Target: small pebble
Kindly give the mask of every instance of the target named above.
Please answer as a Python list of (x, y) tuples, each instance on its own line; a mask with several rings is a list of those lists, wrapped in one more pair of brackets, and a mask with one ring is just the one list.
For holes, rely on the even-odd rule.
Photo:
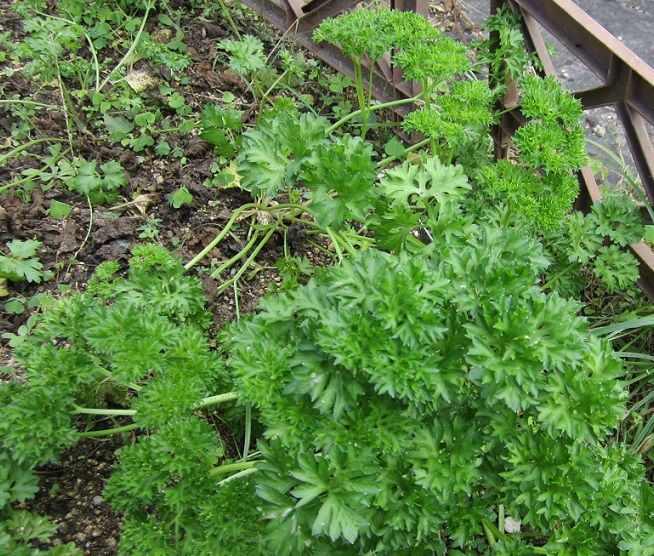
[(594, 127), (593, 127), (592, 131), (596, 136), (601, 138), (605, 136), (606, 134), (606, 129), (604, 126), (598, 125)]
[(504, 527), (505, 532), (510, 534), (515, 533), (519, 533), (521, 530), (521, 522), (513, 519), (509, 516), (505, 518)]
[(97, 506), (103, 503), (103, 499), (101, 496), (97, 495), (92, 498), (92, 504)]

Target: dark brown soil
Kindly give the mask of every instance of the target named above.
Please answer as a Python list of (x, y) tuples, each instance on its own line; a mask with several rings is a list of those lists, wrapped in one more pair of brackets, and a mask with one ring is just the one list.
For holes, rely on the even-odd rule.
[(110, 476), (115, 459), (114, 452), (122, 445), (123, 439), (116, 437), (105, 440), (84, 440), (76, 445), (64, 455), (60, 463), (46, 466), (38, 471), (41, 487), (40, 494), (27, 506), (30, 510), (40, 514), (49, 516), (59, 525), (54, 545), (72, 542), (88, 555), (108, 555), (115, 554), (119, 539), (119, 520), (101, 496), (105, 480)]

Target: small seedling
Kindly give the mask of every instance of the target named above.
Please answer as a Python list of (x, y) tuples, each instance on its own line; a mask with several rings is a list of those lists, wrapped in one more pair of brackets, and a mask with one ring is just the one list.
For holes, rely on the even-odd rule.
[(174, 192), (168, 195), (168, 199), (170, 204), (173, 208), (178, 209), (193, 202), (193, 196), (185, 186), (182, 186), (174, 191)]

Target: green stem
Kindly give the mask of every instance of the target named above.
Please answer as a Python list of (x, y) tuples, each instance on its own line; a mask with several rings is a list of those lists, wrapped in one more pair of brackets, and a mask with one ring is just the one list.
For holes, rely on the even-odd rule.
[(260, 459), (259, 461), (251, 461), (241, 462), (226, 464), (216, 467), (211, 470), (211, 475), (220, 475), (233, 472), (231, 471), (241, 471), (246, 469), (250, 469), (254, 468), (257, 463), (260, 463)]
[(429, 138), (421, 141), (405, 149), (402, 155), (389, 157), (380, 161), (377, 165), (378, 170), (385, 168), (389, 164), (395, 160), (404, 158), (409, 153), (419, 149), (432, 141)]
[(241, 214), (247, 210), (256, 209), (260, 206), (256, 203), (248, 203), (236, 209), (221, 232), (203, 249), (190, 261), (184, 266), (185, 270), (188, 270), (197, 264), (201, 260), (219, 244), (229, 232)]
[(251, 409), (251, 404), (246, 402), (245, 407), (245, 426), (244, 445), (242, 459), (245, 460), (248, 458), (249, 448), (251, 441), (252, 418)]
[[(420, 94), (414, 97), (372, 105), (369, 110), (369, 112), (380, 110), (413, 103), (420, 99), (421, 95)], [(361, 110), (357, 110), (345, 116), (326, 129), (327, 134), (334, 131), (361, 113)]]
[(360, 60), (354, 60), (355, 87), (359, 108), (358, 113), (362, 115), (362, 122), (367, 115), (365, 108), (365, 99), (363, 87), (362, 69), (362, 65)]
[[(155, 129), (148, 131), (152, 135), (161, 135), (163, 134), (176, 132), (182, 130), (182, 126), (178, 126), (176, 127), (165, 128), (159, 129)], [(195, 121), (194, 123), (194, 127), (198, 127), (200, 125), (199, 121)]]
[(338, 239), (332, 230), (328, 226), (324, 231), (329, 237), (333, 245), (337, 255), (339, 262), (343, 262), (344, 256), (339, 243)]
[[(427, 110), (431, 110), (431, 104), (432, 84), (430, 78), (426, 78), (423, 82), (423, 91), (425, 106)], [(437, 142), (434, 137), (429, 137), (429, 143), (432, 151), (432, 155), (436, 156), (439, 150)]]
[(318, 116), (319, 115), (316, 111), (303, 97), (300, 93), (291, 87), (287, 85), (282, 83), (279, 88), (286, 91), (293, 96), (308, 110), (314, 115)]
[(90, 415), (113, 416), (131, 416), (135, 415), (138, 411), (131, 409), (116, 409), (94, 408), (90, 408), (84, 407), (74, 406), (74, 414), (86, 414)]
[(263, 104), (267, 99), (270, 94), (274, 89), (286, 75), (288, 72), (288, 70), (284, 70), (284, 71), (273, 83), (268, 89), (267, 91), (263, 93), (261, 100), (261, 104), (264, 105)]
[(272, 235), (278, 227), (278, 223), (270, 228), (266, 234), (244, 263), (237, 273), (227, 281), (222, 284), (218, 289), (218, 293), (222, 293), (230, 286), (238, 281), (262, 249), (267, 243)]
[(218, 0), (218, 2), (221, 7), (221, 9), (232, 30), (240, 41), (242, 37), (238, 28), (231, 14), (224, 1), (225, 0)]
[(553, 283), (560, 278), (565, 275), (573, 268), (578, 264), (576, 261), (574, 261), (571, 263), (562, 270), (549, 279), (542, 287), (542, 289), (550, 288)]
[(265, 212), (274, 212), (278, 210), (295, 209), (303, 211), (308, 211), (307, 206), (290, 203), (280, 204), (272, 206), (267, 206), (257, 203), (248, 203), (236, 209), (223, 229), (215, 238), (190, 261), (184, 267), (186, 271), (194, 266), (219, 244), (229, 232), (239, 217), (245, 212), (249, 210), (257, 210)]
[(239, 394), (235, 392), (227, 392), (227, 393), (211, 396), (204, 398), (191, 407), (195, 410), (200, 409), (205, 407), (222, 403), (238, 399)]
[(24, 150), (31, 148), (31, 147), (44, 142), (60, 142), (64, 143), (69, 140), (61, 138), (55, 137), (43, 137), (39, 138), (33, 139), (24, 144), (17, 147), (8, 153), (0, 157), (0, 166), (2, 166), (6, 161), (15, 156)]
[(368, 87), (366, 95), (364, 100), (365, 104), (365, 112), (362, 112), (362, 119), (361, 138), (365, 139), (368, 129), (370, 109), (372, 98), (373, 74), (374, 62), (371, 60), (368, 77)]
[(52, 109), (57, 109), (59, 106), (39, 102), (22, 99), (0, 99), (0, 104), (21, 104), (32, 105)]
[(216, 270), (211, 273), (211, 278), (218, 278), (226, 269), (230, 267), (236, 262), (246, 255), (255, 244), (258, 239), (260, 234), (260, 230), (256, 230), (249, 241), (238, 253), (222, 263)]
[(96, 90), (98, 93), (110, 82), (111, 76), (121, 68), (127, 61), (135, 50), (141, 38), (151, 10), (153, 6), (153, 2), (149, 1), (145, 3), (145, 13), (144, 15), (136, 36), (129, 49), (114, 68), (100, 84)]
[(91, 438), (107, 436), (135, 430), (140, 427), (135, 423), (127, 425), (113, 428), (94, 431), (82, 432), (77, 435), (81, 438)]
[(257, 472), (257, 469), (253, 467), (254, 468), (245, 469), (234, 474), (218, 482), (217, 486), (219, 486), (236, 479), (239, 478), (250, 475)]

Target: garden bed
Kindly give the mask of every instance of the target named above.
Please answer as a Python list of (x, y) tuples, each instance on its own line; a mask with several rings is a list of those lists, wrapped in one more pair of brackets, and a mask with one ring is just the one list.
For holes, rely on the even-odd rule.
[[(275, 35), (251, 14), (229, 5), (233, 25), (217, 5), (169, 3), (130, 12), (126, 2), (87, 8), (63, 1), (53, 6), (19, 1), (0, 5), (0, 44), (8, 45), (3, 70), (0, 133), (7, 138), (0, 160), (0, 243), (8, 263), (0, 324), (3, 331), (3, 400), (11, 409), (0, 425), (20, 435), (29, 410), (42, 420), (41, 405), (70, 402), (71, 423), (55, 419), (28, 442), (2, 446), (9, 501), (0, 511), (7, 523), (23, 509), (50, 518), (56, 527), (38, 522), (30, 549), (106, 554), (205, 553), (208, 546), (227, 546), (225, 554), (301, 553), (304, 548), (388, 554), (411, 550), (509, 550), (533, 542), (537, 552), (565, 542), (561, 515), (576, 516), (587, 484), (573, 469), (592, 469), (594, 480), (611, 481), (610, 465), (624, 469), (627, 487), (645, 487), (653, 441), (646, 367), (649, 360), (648, 305), (635, 287), (637, 263), (620, 249), (644, 234), (636, 204), (612, 197), (588, 216), (570, 215), (575, 170), (585, 161), (576, 105), (552, 82), (524, 77), (525, 113), (560, 141), (555, 158), (534, 146), (528, 125), (510, 163), (491, 165), (489, 135), (494, 94), (479, 77), (486, 50), (473, 56), (417, 18), (409, 22), (448, 54), (438, 61), (400, 55), (397, 61), (433, 95), (412, 99), (419, 108), (401, 125), (426, 139), (411, 147), (395, 138), (389, 110), (370, 103), (364, 84), (335, 75)], [(547, 520), (509, 502), (492, 478), (500, 467), (515, 491), (544, 488), (521, 482), (519, 444), (485, 417), (490, 410), (505, 416), (527, 445), (536, 440), (583, 453), (575, 464), (558, 452), (559, 463), (579, 484), (580, 499), (547, 501)], [(647, 551), (647, 500), (622, 490), (612, 495), (635, 518), (619, 542)], [(578, 407), (551, 378), (566, 364), (602, 396)], [(631, 417), (627, 419), (608, 341), (633, 355)], [(498, 332), (514, 313), (536, 330), (536, 348)], [(541, 367), (524, 379), (507, 379), (493, 353), (504, 343), (513, 366)], [(322, 37), (363, 58), (342, 27), (325, 25)], [(455, 36), (470, 30), (436, 7), (435, 20)], [(403, 472), (395, 461), (405, 435), (415, 447)], [(278, 526), (264, 527), (252, 481), (270, 506), (265, 517)], [(39, 478), (38, 493), (28, 477), (21, 493), (10, 473), (24, 473)], [(504, 317), (484, 328), (498, 298), (506, 304)], [(602, 519), (616, 519), (601, 498), (591, 510)], [(458, 531), (437, 522), (438, 508), (446, 508)], [(408, 476), (405, 498), (393, 505), (391, 493)], [(52, 53), (44, 47), (48, 31), (64, 37)], [(452, 493), (436, 476), (448, 474), (461, 485)], [(570, 415), (558, 414), (553, 398), (574, 405)], [(175, 506), (175, 496), (198, 500), (197, 508)], [(451, 342), (445, 355), (433, 355), (430, 344)], [(248, 318), (267, 294), (276, 294), (256, 317)], [(513, 51), (515, 65), (529, 68), (533, 61)], [(208, 475), (226, 495), (207, 494)], [(593, 397), (566, 374), (575, 395)], [(596, 543), (617, 543), (608, 527)], [(195, 523), (222, 523), (226, 524), (198, 532)], [(475, 525), (456, 513), (468, 505)], [(133, 502), (150, 490), (152, 503)], [(372, 48), (377, 56), (392, 48), (385, 44)], [(326, 494), (332, 480), (341, 499)], [(154, 476), (170, 463), (169, 477)], [(480, 368), (498, 374), (487, 382)], [(163, 368), (180, 383), (165, 382)], [(26, 458), (39, 452), (38, 468)], [(137, 369), (142, 352), (151, 358)], [(438, 364), (445, 378), (432, 378)], [(566, 340), (556, 328), (566, 322)], [(365, 410), (359, 423), (347, 419)], [(430, 112), (432, 97), (442, 111)], [(389, 498), (373, 496), (386, 487)]]

